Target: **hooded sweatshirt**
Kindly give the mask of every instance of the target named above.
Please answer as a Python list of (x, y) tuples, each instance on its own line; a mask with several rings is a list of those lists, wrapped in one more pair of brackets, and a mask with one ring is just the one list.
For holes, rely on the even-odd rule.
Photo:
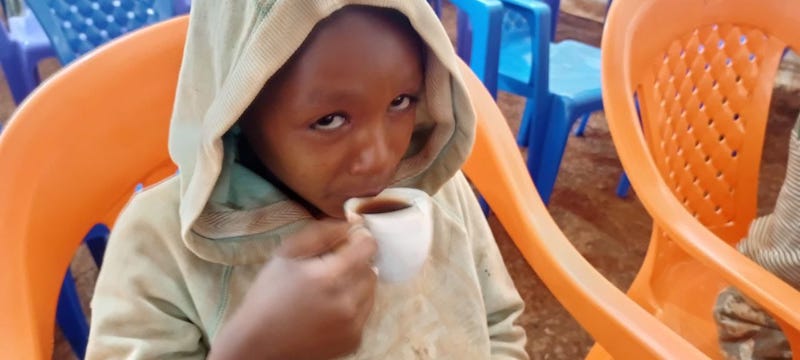
[(204, 359), (217, 333), (241, 303), (256, 276), (283, 240), (314, 219), (303, 205), (237, 161), (238, 120), (262, 88), (302, 44), (317, 23), (344, 6), (357, 4), (396, 9), (406, 16), (426, 46), (424, 90), (417, 108), (417, 120), (409, 151), (398, 166), (392, 186), (408, 186), (425, 190), (433, 199), (434, 239), (428, 259), (418, 277), (400, 284), (378, 283), (373, 310), (364, 328), (361, 347), (346, 359), (449, 359), (526, 358), (524, 330), (513, 323), (523, 310), (523, 303), (512, 282), (472, 190), (459, 169), (471, 150), (476, 121), (451, 43), (435, 14), (424, 0), (194, 0), (169, 135), (169, 151), (180, 173), (134, 196), (114, 226), (92, 302), (92, 317), (87, 359), (138, 358)]

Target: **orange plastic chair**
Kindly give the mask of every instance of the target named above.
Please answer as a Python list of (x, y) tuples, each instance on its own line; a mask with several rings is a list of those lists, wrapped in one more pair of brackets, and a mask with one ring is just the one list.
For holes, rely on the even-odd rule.
[[(732, 246), (744, 237), (756, 213), (758, 173), (775, 74), (785, 48), (800, 49), (800, 2), (793, 0), (763, 0), (756, 3), (749, 0), (614, 0), (606, 21), (601, 50), (604, 105), (614, 143), (633, 186), (645, 207), (655, 220), (652, 237), (644, 263), (627, 294), (711, 358), (721, 358), (712, 311), (718, 292), (729, 284), (737, 287), (779, 319), (790, 340), (796, 358), (800, 358), (800, 293), (736, 251)], [(602, 349), (595, 347), (590, 356), (604, 357)], [(642, 124), (637, 116), (634, 94), (640, 105)]]
[[(15, 359), (49, 359), (52, 352), (54, 315), (59, 286), (64, 272), (83, 234), (98, 220), (112, 225), (120, 209), (130, 197), (137, 183), (151, 184), (175, 173), (166, 148), (169, 120), (188, 20), (184, 17), (158, 24), (122, 38), (64, 69), (32, 94), (21, 107), (0, 139), (0, 173), (9, 174), (0, 190), (0, 225), (4, 258), (0, 265), (0, 305), (4, 314), (0, 319), (0, 354)], [(479, 118), (476, 143), (464, 170), (485, 197), (528, 261), (564, 305), (592, 335), (612, 353), (627, 358), (691, 358), (702, 355), (688, 343), (637, 305), (597, 272), (577, 251), (558, 228), (538, 196), (508, 126), (492, 98), (468, 67), (463, 64), (462, 69)]]
[(0, 173), (4, 174), (0, 188), (0, 246), (3, 250), (0, 273), (0, 354), (7, 359), (51, 359), (56, 304), (64, 273), (83, 237), (96, 222), (112, 225), (121, 208), (129, 199), (138, 183), (149, 185), (176, 172), (167, 151), (167, 134), (186, 31), (187, 18), (178, 18), (137, 32), (110, 43), (100, 51), (79, 60), (55, 75), (41, 86), (21, 105), (0, 137)]

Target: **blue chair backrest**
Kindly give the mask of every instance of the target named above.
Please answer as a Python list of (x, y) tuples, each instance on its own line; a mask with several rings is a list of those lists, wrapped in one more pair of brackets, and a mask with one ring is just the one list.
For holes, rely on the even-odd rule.
[(56, 53), (62, 64), (68, 64), (76, 58), (109, 41), (126, 33), (144, 26), (167, 19), (173, 16), (173, 0), (26, 0), (28, 6), (38, 19), (50, 39)]
[[(528, 30), (528, 24), (525, 18), (516, 11), (506, 9), (504, 12), (503, 27), (503, 33), (513, 33), (522, 31), (527, 32)], [(550, 31), (551, 41), (554, 41), (555, 37), (560, 9), (560, 0), (529, 0), (531, 1), (535, 1), (547, 4), (551, 11), (550, 27), (551, 27)]]

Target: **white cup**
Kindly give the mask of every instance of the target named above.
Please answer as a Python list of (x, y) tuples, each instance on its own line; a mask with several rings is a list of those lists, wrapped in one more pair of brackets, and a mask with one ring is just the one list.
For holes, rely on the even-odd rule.
[[(344, 209), (348, 220), (353, 221), (361, 217), (367, 229), (371, 232), (377, 243), (378, 249), (374, 264), (378, 269), (379, 279), (385, 282), (400, 282), (408, 280), (418, 273), (424, 264), (429, 254), (433, 234), (432, 205), (430, 197), (423, 191), (411, 188), (388, 188), (376, 196), (363, 198), (351, 198), (345, 202)], [(406, 203), (406, 207), (395, 211), (372, 213), (363, 212), (377, 202), (387, 202), (385, 201)]]

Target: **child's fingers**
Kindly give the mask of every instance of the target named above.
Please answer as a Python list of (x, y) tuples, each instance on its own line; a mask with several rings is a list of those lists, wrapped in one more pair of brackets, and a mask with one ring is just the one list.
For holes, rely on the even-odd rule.
[(357, 301), (357, 307), (360, 311), (354, 320), (356, 325), (360, 328), (364, 325), (374, 305), (375, 291), (377, 280), (377, 275), (371, 271), (373, 270), (362, 270), (361, 276), (355, 276), (354, 291)]
[(366, 321), (373, 307), (375, 290), (378, 274), (374, 265), (373, 261), (377, 252), (377, 245), (371, 234), (363, 225), (357, 224), (350, 229), (348, 242), (336, 251), (337, 253), (349, 267), (345, 269), (350, 280), (350, 288), (356, 302), (356, 308), (360, 310), (354, 321), (357, 327), (361, 328)]
[(372, 270), (373, 261), (378, 250), (377, 244), (369, 231), (361, 225), (352, 225), (347, 234), (348, 239), (336, 249), (323, 258), (326, 262), (330, 272), (345, 277), (350, 281), (355, 277), (363, 276), (364, 271), (368, 271), (370, 275), (374, 274)]
[(363, 225), (358, 224), (351, 227), (348, 233), (348, 241), (342, 245), (332, 254), (332, 260), (336, 262), (335, 266), (340, 266), (341, 273), (348, 273), (352, 276), (360, 276), (365, 270), (374, 275), (372, 268), (375, 256), (377, 252), (377, 244), (371, 234)]
[(278, 256), (289, 258), (309, 258), (324, 255), (333, 251), (347, 242), (349, 225), (347, 222), (327, 219), (326, 220), (314, 221), (296, 233), (284, 240), (277, 252)]

